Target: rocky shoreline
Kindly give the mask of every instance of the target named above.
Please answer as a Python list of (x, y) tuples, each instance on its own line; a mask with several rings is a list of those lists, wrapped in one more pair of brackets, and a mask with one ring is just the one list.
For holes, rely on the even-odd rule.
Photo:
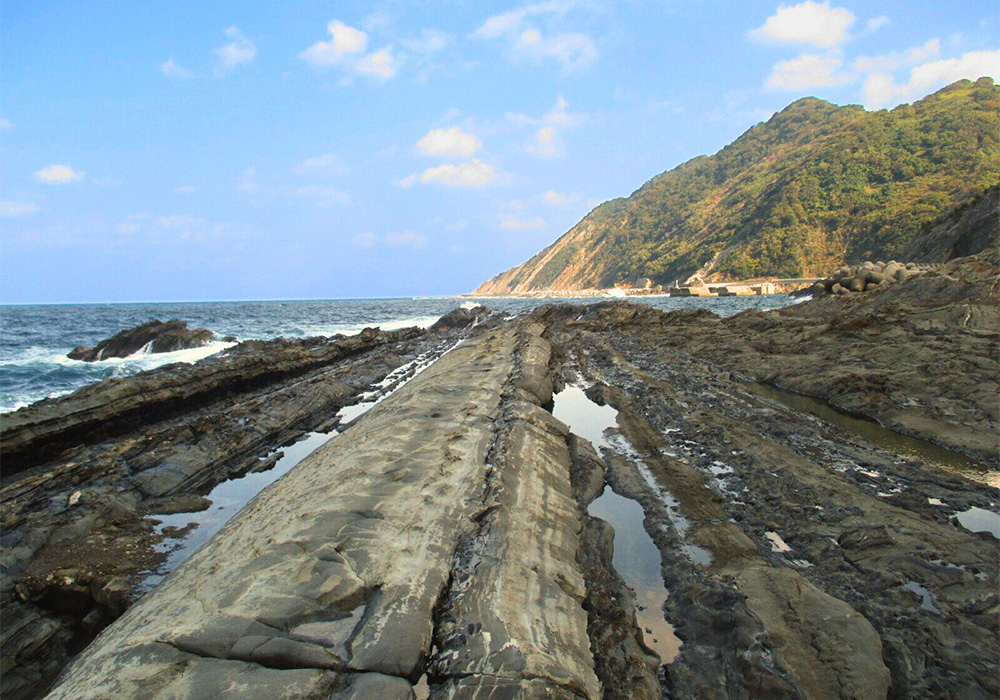
[[(79, 653), (47, 697), (530, 698), (992, 698), (998, 695), (998, 559), (997, 463), (1000, 261), (994, 249), (861, 293), (834, 295), (767, 313), (748, 311), (723, 320), (705, 310), (664, 313), (630, 302), (543, 307), (518, 320), (469, 312), (428, 330), (368, 331), (354, 337), (241, 345), (195, 366), (174, 366), (98, 385), (3, 416), (3, 693), (12, 698), (39, 698), (69, 658)], [(420, 357), (438, 359), (267, 488), (154, 590), (134, 603), (136, 581), (163, 557), (151, 516), (189, 507), (214, 484), (262, 466), (260, 457), (306, 433), (335, 427), (341, 411)], [(637, 621), (637, 599), (612, 564), (617, 534), (587, 509), (606, 486), (641, 506), (668, 598), (662, 612), (681, 644), (677, 657), (662, 665)], [(956, 453), (966, 471), (793, 406), (780, 392), (802, 395)], [(553, 399), (567, 385), (585, 388), (590, 401), (616, 413), (615, 426), (593, 445), (551, 414)], [(986, 525), (963, 527), (968, 512), (985, 513)]]

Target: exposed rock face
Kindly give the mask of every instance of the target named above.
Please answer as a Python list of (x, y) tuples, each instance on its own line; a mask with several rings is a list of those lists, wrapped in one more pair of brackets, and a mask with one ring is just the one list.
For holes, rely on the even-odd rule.
[(441, 331), (467, 328), (473, 325), (480, 323), (492, 313), (490, 309), (480, 305), (471, 309), (460, 307), (444, 315), (436, 322), (429, 329), (436, 332)]
[(120, 332), (110, 338), (101, 341), (93, 348), (80, 346), (73, 349), (67, 356), (71, 359), (93, 362), (104, 359), (127, 357), (143, 350), (153, 353), (161, 353), (200, 347), (208, 344), (215, 339), (214, 333), (207, 329), (188, 329), (187, 324), (179, 319), (163, 322), (155, 318), (153, 321)]
[(215, 697), (355, 697), (363, 685), (385, 697), (409, 697), (411, 685), (427, 670), (436, 697), (599, 698), (584, 610), (585, 584), (576, 563), (580, 527), (571, 486), (566, 429), (537, 405), (547, 398), (545, 370), (530, 366), (548, 360), (548, 344), (539, 338), (540, 325), (498, 330), (451, 352), (262, 494), (218, 535), (86, 650), (61, 680), (49, 698), (203, 697), (208, 686)]
[[(997, 629), (999, 539), (959, 527), (956, 514), (997, 502), (1000, 473), (967, 464), (962, 471), (776, 400), (751, 378), (781, 384), (980, 457), (994, 455), (996, 363), (1000, 260), (991, 251), (868, 293), (823, 298), (767, 314), (752, 311), (722, 320), (704, 309), (665, 314), (633, 303), (543, 307), (524, 319), (477, 325), (467, 338), (268, 487), (152, 592), (133, 605), (70, 664), (49, 698), (409, 698), (424, 684), (431, 698), (690, 699), (884, 700), (888, 698), (958, 697), (987, 700), (1000, 694)], [(304, 342), (306, 353), (264, 343), (260, 365), (272, 354), (288, 362), (279, 378), (236, 395), (214, 394), (139, 430), (120, 421), (115, 435), (74, 442), (55, 461), (23, 470), (3, 486), (5, 567), (3, 579), (5, 658), (20, 662), (4, 679), (4, 697), (27, 698), (23, 671), (56, 668), (77, 648), (57, 616), (77, 605), (91, 606), (79, 625), (96, 630), (129, 605), (127, 570), (70, 570), (60, 547), (83, 559), (100, 545), (134, 566), (138, 513), (203, 507), (193, 483), (212, 483), (207, 471), (235, 471), (258, 459), (251, 443), (316, 427), (403, 361), (455, 343), (461, 332), (370, 334), (351, 353), (325, 348), (345, 339)], [(641, 507), (667, 597), (661, 611), (681, 643), (678, 655), (662, 667), (637, 624), (636, 600), (613, 565), (629, 540), (586, 511), (606, 484)], [(546, 410), (558, 390), (568, 382), (587, 386), (586, 397), (617, 410), (617, 425), (603, 434), (599, 452)], [(165, 371), (165, 402), (179, 394), (180, 379)], [(82, 392), (70, 401), (83, 414), (98, 394)], [(46, 409), (63, 417), (76, 413), (50, 402)], [(22, 662), (33, 654), (45, 656), (45, 665)], [(38, 440), (60, 440), (54, 426)], [(189, 366), (200, 387), (212, 384)], [(328, 351), (328, 363), (305, 367)]]
[[(412, 369), (387, 382), (386, 375), (419, 358), (434, 356), (455, 342), (455, 334), (430, 335), (418, 328), (381, 333), (374, 330), (351, 338), (255, 341), (192, 365), (177, 365), (91, 386), (64, 398), (43, 402), (2, 417), (4, 473), (2, 490), (3, 574), (0, 578), (2, 691), (4, 699), (36, 698), (75, 651), (122, 613), (135, 598), (138, 575), (156, 567), (164, 557), (153, 548), (160, 538), (144, 515), (199, 511), (213, 505), (202, 496), (224, 480), (274, 467), (280, 448), (313, 431), (331, 431), (341, 407), (357, 402), (374, 385), (388, 391), (412, 374)], [(33, 459), (14, 460), (19, 453)]]
[(942, 263), (953, 259), (977, 254), (1000, 244), (1000, 185), (995, 185), (971, 204), (952, 213), (925, 233), (914, 238), (901, 254), (902, 259), (914, 260), (919, 262)]
[(386, 336), (375, 329), (367, 329), (356, 336), (298, 340), (248, 341), (193, 366), (169, 365), (125, 379), (110, 379), (85, 387), (62, 399), (42, 401), (3, 416), (3, 475), (9, 474), (43, 462), (69, 446), (127, 432), (139, 426), (201, 407), (214, 401), (299, 375), (373, 348)]
[[(800, 390), (890, 415), (887, 405), (870, 402), (871, 391), (881, 391), (894, 419), (914, 432), (978, 455), (992, 455), (996, 446), (975, 433), (996, 436), (995, 391), (998, 332), (996, 263), (982, 259), (965, 260), (874, 294), (811, 302), (770, 314), (748, 313), (722, 320), (703, 310), (665, 314), (629, 304), (547, 308), (536, 312), (565, 368), (619, 411), (618, 426), (629, 447), (603, 449), (615, 491), (642, 503), (646, 529), (661, 551), (663, 576), (669, 592), (666, 614), (684, 643), (679, 657), (665, 669), (671, 698), (729, 698), (735, 688), (753, 688), (765, 698), (992, 697), (998, 693), (996, 624), (998, 540), (956, 527), (953, 515), (973, 505), (991, 510), (1000, 492), (802, 414), (748, 391), (743, 377), (780, 378)], [(854, 358), (883, 379), (849, 384), (845, 379), (858, 372)], [(869, 318), (870, 326), (838, 328), (859, 318)], [(951, 356), (958, 351), (967, 369), (957, 370)], [(883, 350), (881, 342), (907, 351)]]

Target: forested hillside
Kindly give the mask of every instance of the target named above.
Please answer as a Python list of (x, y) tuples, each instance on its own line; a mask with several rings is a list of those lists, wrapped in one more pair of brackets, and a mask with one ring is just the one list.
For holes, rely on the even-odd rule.
[(990, 77), (975, 82), (961, 80), (915, 103), (872, 113), (857, 105), (839, 106), (814, 98), (799, 99), (712, 156), (700, 156), (650, 180), (628, 198), (615, 199), (598, 206), (576, 226), (530, 260), (479, 286), (477, 293), (506, 293), (545, 289), (576, 289), (627, 284), (642, 276), (666, 285), (700, 271), (707, 281), (767, 276), (788, 277), (819, 275), (845, 262), (899, 256), (919, 234), (1000, 181), (1000, 139), (998, 116), (1000, 91)]

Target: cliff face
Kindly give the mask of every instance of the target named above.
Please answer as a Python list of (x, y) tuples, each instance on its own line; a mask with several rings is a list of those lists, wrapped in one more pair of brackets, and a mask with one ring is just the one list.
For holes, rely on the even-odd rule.
[(601, 204), (558, 240), (522, 264), (477, 287), (476, 294), (504, 294), (546, 289), (604, 288), (646, 276), (663, 285), (699, 272), (710, 281), (769, 276), (788, 277), (818, 275), (846, 262), (880, 258), (904, 258), (919, 239), (951, 212), (968, 205), (1000, 180), (1000, 137), (997, 120), (1000, 91), (990, 78), (959, 81), (919, 101), (887, 111), (868, 112), (858, 106), (838, 106), (811, 97), (798, 100), (712, 156), (700, 156), (650, 180), (630, 196)]

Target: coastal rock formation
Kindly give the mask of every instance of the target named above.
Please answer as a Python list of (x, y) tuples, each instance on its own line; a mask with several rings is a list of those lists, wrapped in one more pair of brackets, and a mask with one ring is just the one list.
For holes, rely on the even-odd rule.
[(972, 202), (951, 212), (927, 231), (915, 237), (900, 254), (901, 259), (932, 263), (942, 263), (957, 258), (978, 254), (992, 247), (1000, 246), (1000, 185), (995, 185)]
[(436, 332), (467, 328), (479, 324), (491, 314), (491, 309), (481, 305), (471, 308), (459, 307), (444, 315), (430, 327), (430, 330)]
[[(1000, 255), (992, 250), (867, 293), (825, 297), (771, 312), (748, 311), (724, 320), (703, 309), (664, 313), (633, 302), (543, 306), (525, 317), (479, 324), (468, 331), (412, 331), (309, 341), (296, 351), (279, 343), (259, 345), (244, 394), (196, 394), (152, 424), (132, 424), (112, 410), (113, 436), (74, 431), (105, 388), (46, 403), (18, 428), (67, 446), (50, 462), (31, 466), (4, 481), (4, 621), (5, 697), (36, 698), (50, 675), (80, 649), (48, 694), (50, 698), (512, 698), (725, 700), (734, 697), (833, 700), (947, 696), (987, 700), (1000, 694), (997, 636), (1000, 474), (997, 470), (996, 351), (1000, 344)], [(196, 484), (218, 483), (210, 474), (247, 472), (280, 437), (334, 425), (341, 410), (360, 400), (372, 407), (259, 494), (158, 586), (129, 608), (129, 577), (155, 542), (140, 514), (205, 507)], [(606, 486), (640, 510), (652, 557), (588, 510)], [(614, 419), (593, 445), (575, 433), (572, 412), (553, 411), (568, 386)], [(644, 610), (640, 591), (616, 569), (620, 557), (642, 557), (641, 570), (658, 572), (667, 598), (659, 610)], [(639, 615), (661, 614), (680, 650), (659, 659)], [(438, 357), (381, 402), (370, 392), (394, 381), (389, 368)], [(180, 371), (212, 385), (195, 367), (164, 369), (166, 403), (180, 400)], [(937, 444), (914, 440), (831, 410), (831, 404)], [(272, 382), (252, 373), (273, 354), (284, 369)], [(70, 556), (90, 562), (101, 549), (117, 567), (71, 567)], [(41, 418), (45, 410), (62, 418), (71, 440)], [(60, 618), (73, 607), (87, 612), (73, 627)], [(125, 611), (88, 646), (95, 631)], [(220, 354), (215, 372), (234, 360)]]
[(214, 333), (207, 329), (188, 329), (187, 324), (179, 319), (163, 322), (155, 318), (153, 321), (120, 332), (111, 337), (101, 341), (94, 347), (77, 346), (67, 355), (71, 359), (92, 362), (112, 358), (123, 358), (140, 352), (161, 353), (200, 347), (211, 343), (215, 338)]
[(192, 365), (178, 364), (86, 387), (67, 397), (41, 402), (2, 417), (3, 485), (1, 489), (3, 550), (0, 602), (4, 622), (0, 640), (2, 695), (14, 699), (38, 697), (67, 660), (138, 598), (145, 575), (159, 567), (173, 537), (183, 538), (187, 532), (157, 531), (149, 517), (216, 509), (205, 496), (220, 482), (272, 469), (283, 454), (279, 449), (314, 431), (332, 432), (344, 406), (378, 399), (412, 377), (416, 370), (457, 342), (457, 332), (436, 334), (415, 328), (386, 332), (370, 330), (356, 336), (297, 340), (251, 341)]
[[(767, 314), (748, 312), (723, 320), (704, 310), (666, 314), (621, 301), (587, 307), (548, 307), (536, 311), (567, 379), (590, 386), (587, 395), (618, 410), (618, 438), (602, 449), (613, 489), (643, 505), (645, 529), (660, 549), (662, 576), (669, 592), (665, 613), (683, 642), (679, 657), (664, 668), (671, 698), (726, 698), (748, 687), (775, 698), (993, 697), (999, 692), (995, 612), (999, 603), (994, 559), (1000, 551), (1000, 517), (991, 515), (994, 535), (959, 528), (955, 515), (971, 509), (994, 514), (1000, 476), (996, 469), (996, 354), (1000, 339), (997, 305), (998, 260), (989, 255), (960, 261), (882, 292), (809, 302)], [(864, 425), (818, 420), (794, 400), (778, 401), (750, 379), (778, 381), (803, 392), (892, 418), (912, 432), (983, 458), (984, 465), (967, 464), (956, 473), (930, 445), (924, 454), (899, 441), (886, 440)]]
[(454, 350), (389, 399), (372, 409), (350, 432), (333, 439), (259, 497), (228, 526), (85, 651), (48, 698), (217, 697), (411, 697), (411, 684), (427, 672), (436, 697), (600, 698), (588, 635), (584, 580), (575, 562), (580, 527), (570, 482), (566, 429), (538, 406), (548, 397), (537, 377), (548, 360), (548, 346), (538, 325), (502, 328)]

